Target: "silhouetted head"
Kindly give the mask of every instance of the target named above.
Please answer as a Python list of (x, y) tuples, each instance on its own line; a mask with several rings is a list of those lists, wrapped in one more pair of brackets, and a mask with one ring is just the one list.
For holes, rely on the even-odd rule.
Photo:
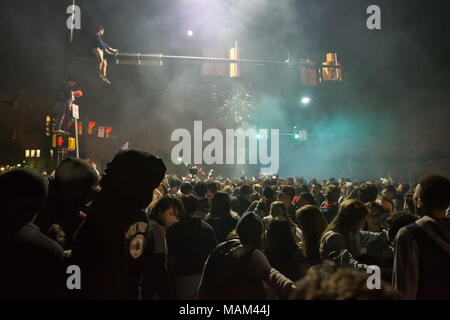
[(146, 208), (153, 198), (153, 192), (160, 184), (166, 171), (166, 168), (162, 160), (146, 152), (130, 149), (125, 151), (120, 151), (107, 166), (101, 181), (102, 190), (101, 194), (103, 198), (115, 203), (119, 202), (127, 206), (142, 208)]
[(48, 187), (43, 177), (38, 173), (28, 169), (16, 169), (0, 176), (0, 203), (1, 207), (0, 232), (13, 232), (25, 225), (33, 220), (36, 214), (43, 204), (47, 196), (48, 191)]
[(264, 229), (262, 219), (256, 214), (252, 212), (247, 212), (241, 216), (237, 223), (236, 227), (236, 231), (239, 236), (241, 243), (245, 245), (250, 245), (259, 246), (263, 233)]
[(79, 210), (86, 200), (93, 187), (97, 185), (98, 181), (98, 177), (95, 171), (86, 161), (73, 158), (65, 158), (60, 164), (56, 170), (55, 175), (55, 193), (58, 203), (66, 207), (68, 207), (74, 210)]
[(230, 215), (230, 198), (228, 194), (223, 192), (216, 192), (214, 195), (212, 200), (210, 214), (216, 216), (223, 216)]

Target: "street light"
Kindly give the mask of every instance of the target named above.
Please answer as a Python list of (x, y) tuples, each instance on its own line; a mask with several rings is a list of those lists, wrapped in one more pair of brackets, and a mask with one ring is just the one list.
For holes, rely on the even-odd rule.
[(305, 105), (310, 103), (310, 99), (311, 101), (310, 97), (304, 96), (306, 97), (302, 97), (301, 101), (303, 105), (304, 104)]

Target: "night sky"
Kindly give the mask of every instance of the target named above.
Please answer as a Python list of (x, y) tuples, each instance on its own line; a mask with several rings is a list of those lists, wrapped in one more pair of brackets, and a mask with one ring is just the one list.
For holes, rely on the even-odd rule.
[[(310, 174), (331, 174), (348, 168), (343, 159), (350, 154), (358, 168), (382, 174), (387, 171), (415, 161), (449, 174), (450, 146), (448, 128), (449, 119), (450, 35), (450, 5), (449, 1), (349, 0), (279, 0), (223, 0), (127, 1), (105, 0), (75, 1), (81, 8), (81, 30), (75, 30), (72, 63), (67, 62), (68, 32), (64, 24), (68, 16), (65, 12), (71, 1), (1, 1), (0, 6), (0, 92), (13, 97), (21, 89), (53, 97), (58, 82), (65, 77), (65, 64), (77, 79), (77, 88), (84, 90), (84, 97), (79, 100), (83, 118), (95, 119), (113, 125), (122, 141), (132, 141), (132, 145), (166, 155), (171, 149), (170, 134), (174, 128), (191, 128), (194, 120), (203, 120), (206, 127), (231, 126), (217, 119), (217, 110), (210, 98), (215, 89), (251, 83), (256, 113), (251, 124), (255, 127), (278, 128), (287, 132), (296, 124), (317, 136), (303, 149), (281, 153), (280, 158), (285, 174), (291, 174), (293, 156), (304, 167), (320, 158), (322, 162), (310, 168)], [(123, 52), (135, 52), (201, 56), (204, 48), (229, 49), (237, 39), (241, 50), (241, 58), (254, 58), (284, 60), (289, 52), (292, 59), (307, 58), (320, 62), (324, 61), (326, 52), (336, 52), (343, 69), (343, 83), (309, 89), (300, 86), (298, 69), (270, 66), (242, 66), (240, 83), (227, 79), (211, 79), (202, 75), (200, 63), (168, 62), (162, 67), (116, 65), (110, 56), (108, 75), (113, 84), (107, 88), (96, 76), (95, 60), (90, 51), (94, 28), (99, 24), (105, 27), (104, 41)], [(368, 30), (366, 26), (366, 8), (373, 3), (381, 7), (381, 30)], [(311, 107), (304, 109), (299, 104), (299, 99), (305, 93), (312, 97)], [(186, 35), (188, 28), (194, 31), (193, 38)]]

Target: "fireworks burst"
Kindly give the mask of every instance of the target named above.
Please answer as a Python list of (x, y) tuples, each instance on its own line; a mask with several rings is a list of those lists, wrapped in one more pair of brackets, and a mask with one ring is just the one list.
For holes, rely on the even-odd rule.
[[(254, 112), (255, 108), (252, 102), (252, 96), (248, 88), (244, 87), (234, 87), (229, 89), (224, 89), (220, 91), (213, 93), (212, 99), (219, 105), (220, 109), (220, 120), (227, 121), (225, 120), (230, 120), (239, 125), (242, 125), (250, 121), (252, 112)], [(248, 86), (252, 85), (248, 82)]]

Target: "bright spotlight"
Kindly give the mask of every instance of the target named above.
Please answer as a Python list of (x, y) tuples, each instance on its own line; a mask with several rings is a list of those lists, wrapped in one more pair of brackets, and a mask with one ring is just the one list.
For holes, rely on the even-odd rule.
[(297, 140), (300, 138), (299, 134), (294, 134), (294, 139)]
[(190, 37), (194, 35), (192, 34), (194, 34), (192, 30), (188, 30), (187, 33), (187, 35)]
[(304, 104), (309, 104), (310, 100), (311, 100), (310, 97), (302, 97), (301, 101), (303, 105)]

